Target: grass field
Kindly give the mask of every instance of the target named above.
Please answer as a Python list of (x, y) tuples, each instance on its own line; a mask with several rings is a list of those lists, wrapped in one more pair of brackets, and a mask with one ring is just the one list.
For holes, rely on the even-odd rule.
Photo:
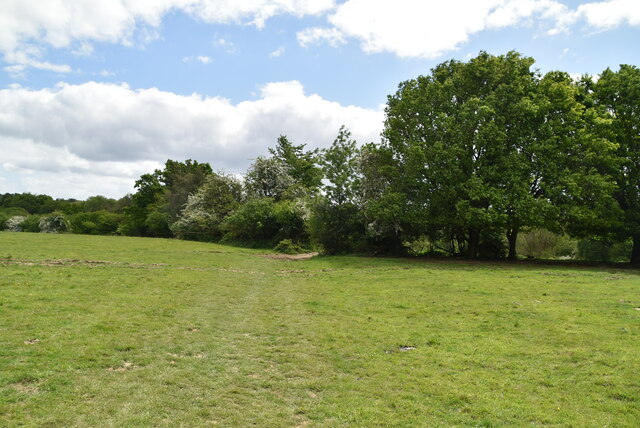
[(0, 237), (0, 426), (258, 426), (262, 427), (417, 426), (638, 426), (640, 419), (640, 277), (639, 271), (534, 265), (344, 257), (316, 257), (298, 262), (260, 257), (260, 251), (174, 240), (1, 232)]

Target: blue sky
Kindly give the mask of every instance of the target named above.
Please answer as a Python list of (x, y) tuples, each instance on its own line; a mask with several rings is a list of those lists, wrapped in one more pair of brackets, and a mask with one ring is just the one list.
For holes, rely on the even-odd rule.
[(640, 2), (633, 0), (585, 1), (547, 0), (486, 0), (437, 2), (426, 0), (255, 0), (239, 2), (224, 0), (114, 0), (110, 2), (3, 0), (0, 9), (0, 192), (29, 192), (81, 198), (97, 194), (118, 197), (132, 191), (133, 182), (141, 174), (160, 166), (167, 158), (183, 160), (191, 157), (226, 172), (242, 173), (255, 157), (265, 154), (280, 133), (311, 147), (328, 147), (342, 124), (348, 125), (359, 142), (378, 141), (386, 98), (401, 81), (428, 73), (430, 68), (450, 58), (466, 60), (483, 50), (499, 55), (513, 49), (533, 58), (542, 72), (558, 69), (574, 74), (597, 74), (607, 67), (640, 63)]

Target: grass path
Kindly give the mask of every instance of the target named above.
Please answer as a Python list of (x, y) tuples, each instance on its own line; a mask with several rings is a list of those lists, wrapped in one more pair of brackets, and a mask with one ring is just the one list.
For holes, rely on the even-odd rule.
[(347, 257), (317, 257), (299, 262), (258, 257), (259, 251), (172, 240), (64, 235), (0, 233), (0, 426), (371, 426), (637, 426), (640, 415), (640, 280), (639, 271)]

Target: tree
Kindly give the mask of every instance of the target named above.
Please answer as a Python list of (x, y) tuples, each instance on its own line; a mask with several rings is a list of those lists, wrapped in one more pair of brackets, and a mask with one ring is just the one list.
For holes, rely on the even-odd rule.
[(295, 181), (289, 173), (289, 169), (285, 163), (275, 158), (270, 158), (258, 157), (252, 164), (247, 172), (245, 179), (245, 184), (248, 196), (251, 198), (272, 198), (275, 200), (281, 200), (291, 196), (291, 189), (294, 185)]
[(177, 218), (187, 202), (189, 195), (193, 193), (202, 186), (207, 176), (213, 173), (211, 166), (207, 163), (202, 163), (189, 159), (183, 162), (175, 161), (170, 159), (166, 161), (164, 169), (155, 171), (159, 181), (165, 188), (166, 212), (169, 218), (169, 223), (173, 223)]
[(617, 226), (620, 214), (612, 197), (615, 187), (611, 174), (616, 168), (615, 145), (609, 139), (611, 121), (590, 99), (589, 93), (581, 83), (576, 84), (567, 73), (555, 71), (546, 74), (540, 82), (540, 100), (538, 104), (541, 117), (530, 156), (533, 174), (532, 191), (549, 204), (544, 212), (547, 221), (542, 226), (557, 233), (566, 233), (575, 237), (583, 238), (608, 236)]
[(136, 191), (131, 198), (131, 205), (125, 209), (125, 221), (121, 224), (120, 232), (126, 235), (148, 236), (152, 234), (145, 223), (148, 217), (152, 211), (157, 211), (158, 207), (164, 203), (164, 188), (158, 177), (158, 173), (152, 174), (143, 174), (134, 184)]
[(358, 157), (357, 141), (351, 139), (351, 133), (346, 127), (342, 126), (336, 138), (330, 148), (323, 151), (321, 160), (322, 170), (328, 183), (323, 186), (327, 198), (333, 203), (340, 205), (348, 202), (355, 203), (356, 197), (356, 189), (358, 181), (357, 163)]
[(219, 240), (222, 236), (221, 224), (234, 210), (238, 208), (242, 199), (242, 184), (231, 175), (213, 173), (205, 179), (204, 184), (194, 193), (189, 196), (187, 203), (178, 220), (172, 224), (171, 229), (178, 238), (208, 241)]
[(617, 187), (614, 196), (619, 207), (624, 213), (624, 222), (619, 229), (621, 236), (632, 239), (632, 248), (630, 262), (633, 266), (640, 267), (640, 69), (630, 65), (621, 65), (617, 73), (607, 68), (601, 75), (597, 82), (592, 85), (595, 101), (605, 108), (612, 121), (612, 138), (618, 145), (616, 154), (621, 162), (615, 176)]
[(135, 182), (136, 193), (131, 196), (131, 204), (125, 208), (126, 220), (122, 225), (121, 232), (130, 235), (155, 236), (168, 237), (172, 235), (169, 226), (175, 221), (186, 203), (189, 195), (197, 190), (212, 171), (209, 163), (199, 163), (190, 159), (183, 162), (167, 160), (163, 170), (156, 170), (151, 174), (144, 174)]
[(299, 145), (295, 145), (288, 140), (286, 136), (282, 135), (278, 139), (275, 148), (269, 148), (269, 151), (273, 158), (281, 162), (287, 166), (287, 170), (289, 174), (293, 179), (295, 183), (301, 186), (306, 190), (313, 193), (320, 187), (322, 178), (322, 170), (317, 164), (319, 160), (319, 150), (304, 151), (305, 144)]
[(331, 147), (323, 151), (321, 163), (327, 183), (323, 187), (324, 195), (317, 197), (312, 207), (312, 215), (310, 221), (310, 230), (312, 239), (321, 245), (326, 253), (332, 254), (355, 251), (360, 247), (364, 237), (364, 227), (357, 202), (358, 170), (357, 172), (358, 151), (356, 141), (351, 139), (351, 134), (343, 125)]
[(481, 51), (479, 56), (466, 63), (448, 61), (434, 68), (430, 76), (422, 76), (401, 84), (397, 93), (389, 97), (384, 135), (397, 169), (398, 178), (395, 182), (395, 191), (403, 195), (411, 225), (409, 233), (415, 236), (421, 230), (430, 229), (432, 235), (444, 232), (450, 236), (461, 236), (459, 249), (472, 259), (480, 255), (482, 240), (495, 241), (492, 235), (505, 229), (511, 241), (511, 256), (515, 258), (515, 242), (519, 228), (535, 222), (530, 213), (530, 204), (523, 202), (530, 198), (527, 183), (529, 172), (524, 153), (536, 124), (532, 119), (537, 77), (531, 69), (534, 60), (512, 52), (502, 56), (493, 56)]
[(506, 235), (510, 258), (515, 260), (518, 233), (522, 230), (540, 227), (557, 230), (561, 224), (577, 233), (592, 233), (603, 224), (598, 221), (606, 210), (611, 184), (606, 172), (610, 165), (610, 144), (602, 134), (604, 123), (596, 110), (582, 105), (580, 91), (566, 73), (553, 72), (542, 78), (531, 68), (534, 61), (515, 52), (498, 57), (483, 53), (466, 63), (449, 61), (435, 67), (430, 75), (402, 83), (397, 93), (389, 97), (384, 135), (396, 170), (391, 189), (399, 203), (406, 205), (404, 216), (408, 219), (404, 232), (411, 239), (424, 232), (433, 239), (442, 239), (457, 243), (453, 246), (470, 258), (495, 256), (501, 253), (502, 234)]
[(112, 211), (112, 212), (116, 210), (117, 201), (115, 199), (107, 198), (98, 194), (97, 196), (92, 196), (86, 199), (83, 206), (85, 212), (91, 212), (104, 210), (105, 211)]

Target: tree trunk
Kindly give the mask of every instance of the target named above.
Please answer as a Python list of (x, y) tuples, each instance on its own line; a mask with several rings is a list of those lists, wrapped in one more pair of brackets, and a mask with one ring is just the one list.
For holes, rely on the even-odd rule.
[(640, 269), (640, 235), (634, 235), (632, 239), (632, 252), (630, 262), (631, 265), (635, 267), (639, 267)]
[(509, 249), (508, 258), (510, 260), (517, 260), (517, 250), (516, 250), (518, 231), (519, 233), (519, 229), (517, 226), (513, 228), (506, 231), (508, 232), (506, 233), (509, 245)]
[(470, 259), (477, 259), (479, 250), (480, 238), (480, 229), (470, 229), (469, 231), (468, 246), (467, 253), (466, 257)]

